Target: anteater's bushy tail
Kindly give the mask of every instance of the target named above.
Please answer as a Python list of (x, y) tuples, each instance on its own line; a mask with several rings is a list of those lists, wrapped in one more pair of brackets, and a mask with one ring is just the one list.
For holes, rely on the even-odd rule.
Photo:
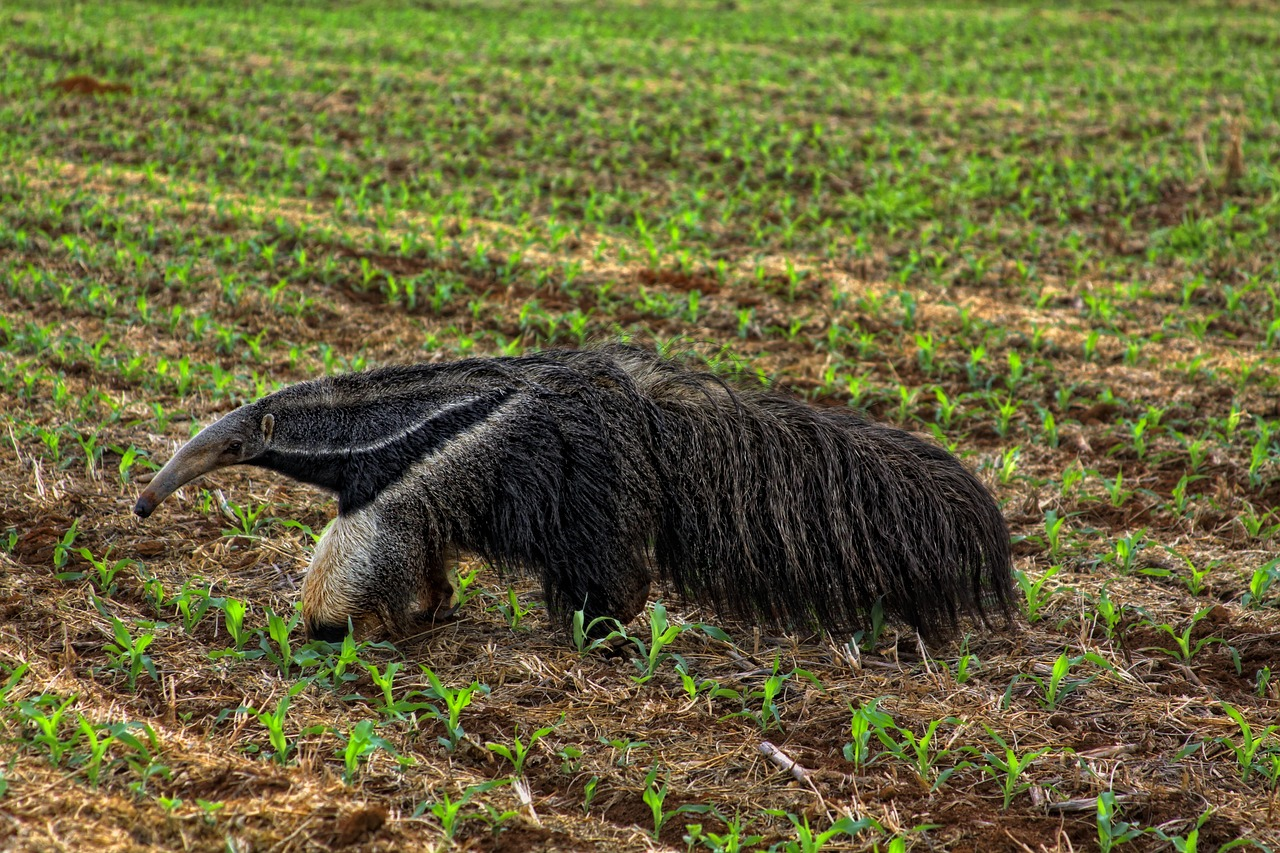
[(724, 614), (765, 625), (835, 631), (863, 627), (878, 600), (887, 614), (909, 622), (928, 642), (952, 634), (962, 617), (1008, 616), (1012, 599), (1009, 535), (999, 508), (985, 486), (950, 453), (906, 431), (865, 421), (847, 410), (815, 407), (771, 391), (734, 391), (714, 377), (632, 349), (614, 352), (648, 403), (647, 438), (658, 485), (654, 559), (658, 573), (684, 595)]

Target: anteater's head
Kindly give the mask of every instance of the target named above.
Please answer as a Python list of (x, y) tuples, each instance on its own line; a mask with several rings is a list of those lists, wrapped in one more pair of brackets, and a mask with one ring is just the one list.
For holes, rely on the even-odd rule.
[(218, 469), (237, 464), (250, 463), (266, 452), (271, 442), (276, 418), (257, 404), (250, 404), (233, 411), (197, 434), (173, 456), (155, 476), (138, 498), (133, 511), (144, 519), (152, 513), (158, 504), (179, 488), (195, 479)]

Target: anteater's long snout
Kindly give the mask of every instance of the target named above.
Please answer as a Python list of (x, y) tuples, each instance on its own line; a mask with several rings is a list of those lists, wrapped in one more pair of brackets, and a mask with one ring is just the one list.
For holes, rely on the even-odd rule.
[(151, 515), (159, 501), (151, 490), (147, 488), (139, 497), (134, 507), (134, 513), (141, 518), (146, 518)]
[(219, 460), (220, 442), (217, 435), (206, 430), (192, 439), (177, 452), (154, 477), (137, 499), (133, 512), (143, 519), (149, 517), (158, 505), (179, 488), (195, 479), (223, 466)]

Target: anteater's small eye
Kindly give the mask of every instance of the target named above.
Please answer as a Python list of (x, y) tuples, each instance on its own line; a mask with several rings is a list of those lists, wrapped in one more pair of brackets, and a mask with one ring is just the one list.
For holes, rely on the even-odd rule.
[(227, 448), (227, 451), (234, 454), (239, 454), (242, 448), (242, 442), (237, 440), (230, 443)]

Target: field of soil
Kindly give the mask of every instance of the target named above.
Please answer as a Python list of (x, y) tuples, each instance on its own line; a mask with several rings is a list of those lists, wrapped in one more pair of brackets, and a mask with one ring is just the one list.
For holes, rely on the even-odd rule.
[[(447, 0), (286, 4), (11, 1), (0, 7), (0, 848), (7, 850), (882, 850), (1015, 851), (1280, 849), (1280, 31), (1277, 2), (993, 4)], [(744, 387), (766, 382), (822, 406), (848, 406), (951, 448), (996, 495), (1013, 536), (1019, 617), (1013, 626), (969, 624), (957, 640), (928, 647), (893, 619), (852, 636), (777, 634), (730, 620), (661, 589), (622, 641), (577, 643), (551, 626), (538, 584), (462, 555), (459, 617), (409, 639), (368, 627), (341, 645), (308, 641), (295, 607), (312, 546), (337, 509), (329, 495), (257, 469), (232, 467), (185, 487), (144, 522), (130, 512), (144, 481), (201, 426), (285, 384), (372, 366), (594, 345), (621, 338), (687, 355)]]

